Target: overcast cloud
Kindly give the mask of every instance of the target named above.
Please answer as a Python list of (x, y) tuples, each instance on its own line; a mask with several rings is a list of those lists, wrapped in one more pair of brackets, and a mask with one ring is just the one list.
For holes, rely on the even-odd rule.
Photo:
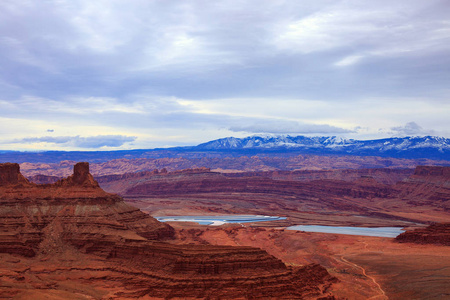
[(396, 136), (407, 136), (426, 135), (433, 135), (435, 131), (431, 130), (424, 130), (421, 126), (414, 122), (410, 122), (406, 124), (405, 125), (405, 126), (392, 127), (391, 129)]
[(349, 1), (314, 0), (300, 1), (195, 1), (51, 0), (45, 1), (3, 0), (0, 6), (0, 149), (120, 149), (192, 145), (227, 136), (244, 136), (257, 133), (324, 135), (339, 135), (355, 139), (381, 138), (397, 135), (418, 135), (431, 134), (450, 137), (450, 20), (450, 5), (447, 0)]

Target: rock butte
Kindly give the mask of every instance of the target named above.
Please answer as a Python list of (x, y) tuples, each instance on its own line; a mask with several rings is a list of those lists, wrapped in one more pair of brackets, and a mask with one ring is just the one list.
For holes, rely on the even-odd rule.
[(0, 298), (33, 298), (36, 294), (53, 295), (58, 291), (62, 298), (89, 295), (81, 289), (88, 284), (90, 290), (97, 288), (104, 294), (96, 298), (135, 298), (144, 296), (158, 298), (239, 298), (308, 299), (335, 299), (327, 290), (336, 279), (317, 263), (300, 267), (288, 267), (283, 262), (259, 248), (203, 245), (176, 245), (166, 241), (174, 238), (174, 228), (160, 222), (123, 201), (119, 196), (107, 193), (100, 188), (89, 172), (89, 163), (76, 163), (72, 175), (53, 184), (38, 185), (30, 182), (21, 175), (18, 164), (0, 164), (0, 256), (5, 263), (0, 267)]

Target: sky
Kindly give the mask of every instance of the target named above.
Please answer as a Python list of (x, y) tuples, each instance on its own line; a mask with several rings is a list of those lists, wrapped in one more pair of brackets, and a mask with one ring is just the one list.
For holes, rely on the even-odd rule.
[(101, 150), (134, 149), (192, 145), (228, 136), (241, 137), (264, 134), (323, 136), (337, 136), (356, 139), (375, 139), (396, 136), (413, 136), (434, 135), (450, 138), (450, 2), (430, 0), (357, 0), (353, 1), (325, 0), (284, 1), (280, 0), (231, 1), (113, 0), (2, 0), (0, 4), (0, 150)]

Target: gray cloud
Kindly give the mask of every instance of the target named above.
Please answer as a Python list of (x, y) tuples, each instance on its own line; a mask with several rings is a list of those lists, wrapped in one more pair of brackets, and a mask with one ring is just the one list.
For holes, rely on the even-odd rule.
[(292, 121), (274, 120), (260, 120), (259, 122), (246, 125), (239, 125), (231, 126), (228, 130), (235, 132), (262, 133), (285, 134), (327, 134), (348, 133), (355, 132), (353, 131), (324, 124), (319, 125), (315, 124), (303, 124), (296, 122)]
[(403, 126), (399, 126), (390, 128), (391, 129), (393, 134), (401, 136), (407, 135), (405, 136), (414, 135), (430, 135), (434, 134), (434, 130), (426, 130), (421, 127), (421, 126), (414, 122), (409, 122)]
[(61, 144), (64, 146), (76, 147), (81, 148), (90, 148), (113, 147), (119, 147), (127, 143), (135, 141), (136, 137), (129, 136), (115, 135), (100, 135), (98, 136), (83, 137), (79, 136), (66, 136), (52, 137), (48, 136), (44, 137), (40, 137), (24, 138), (19, 140), (15, 140), (14, 143), (44, 143)]
[(448, 73), (450, 61), (447, 54), (449, 50), (447, 18), (450, 8), (445, 1), (364, 1), (282, 1), (242, 1), (238, 3), (209, 3), (192, 1), (136, 2), (95, 2), (84, 0), (34, 2), (17, 0), (7, 2), (0, 13), (0, 41), (1, 82), (11, 85), (6, 90), (13, 94), (32, 91), (36, 96), (64, 95), (125, 96), (139, 92), (190, 98), (197, 97), (220, 98), (239, 95), (297, 95), (335, 99), (358, 95), (362, 90), (377, 95), (390, 95), (394, 92), (417, 94), (425, 86), (441, 89), (443, 75)]

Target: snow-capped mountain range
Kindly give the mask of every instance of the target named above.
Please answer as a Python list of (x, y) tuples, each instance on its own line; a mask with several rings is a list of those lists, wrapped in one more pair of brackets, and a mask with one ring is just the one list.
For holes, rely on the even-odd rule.
[[(420, 159), (444, 160), (443, 165), (448, 165), (450, 161), (450, 139), (432, 136), (418, 137), (398, 137), (374, 140), (359, 140), (334, 137), (278, 136), (254, 136), (243, 138), (230, 137), (211, 141), (195, 146), (152, 149), (119, 150), (115, 151), (52, 151), (34, 152), (0, 151), (0, 162), (30, 162), (57, 163), (68, 160), (73, 161), (106, 162), (115, 159), (127, 159), (148, 158), (153, 159), (179, 157), (196, 159), (210, 155), (216, 157), (265, 155), (284, 156), (309, 154), (318, 155), (338, 155), (391, 157), (396, 158), (417, 159), (420, 165)], [(388, 159), (385, 165), (389, 166)], [(423, 163), (428, 163), (424, 160)]]
[(254, 136), (243, 138), (237, 138), (231, 137), (215, 140), (194, 147), (200, 150), (229, 150), (294, 151), (301, 151), (307, 153), (311, 153), (359, 155), (388, 156), (410, 158), (429, 158), (450, 160), (450, 139), (432, 136), (418, 137), (397, 137), (374, 140), (361, 140), (347, 139), (335, 136), (329, 137), (320, 137), (288, 136)]

